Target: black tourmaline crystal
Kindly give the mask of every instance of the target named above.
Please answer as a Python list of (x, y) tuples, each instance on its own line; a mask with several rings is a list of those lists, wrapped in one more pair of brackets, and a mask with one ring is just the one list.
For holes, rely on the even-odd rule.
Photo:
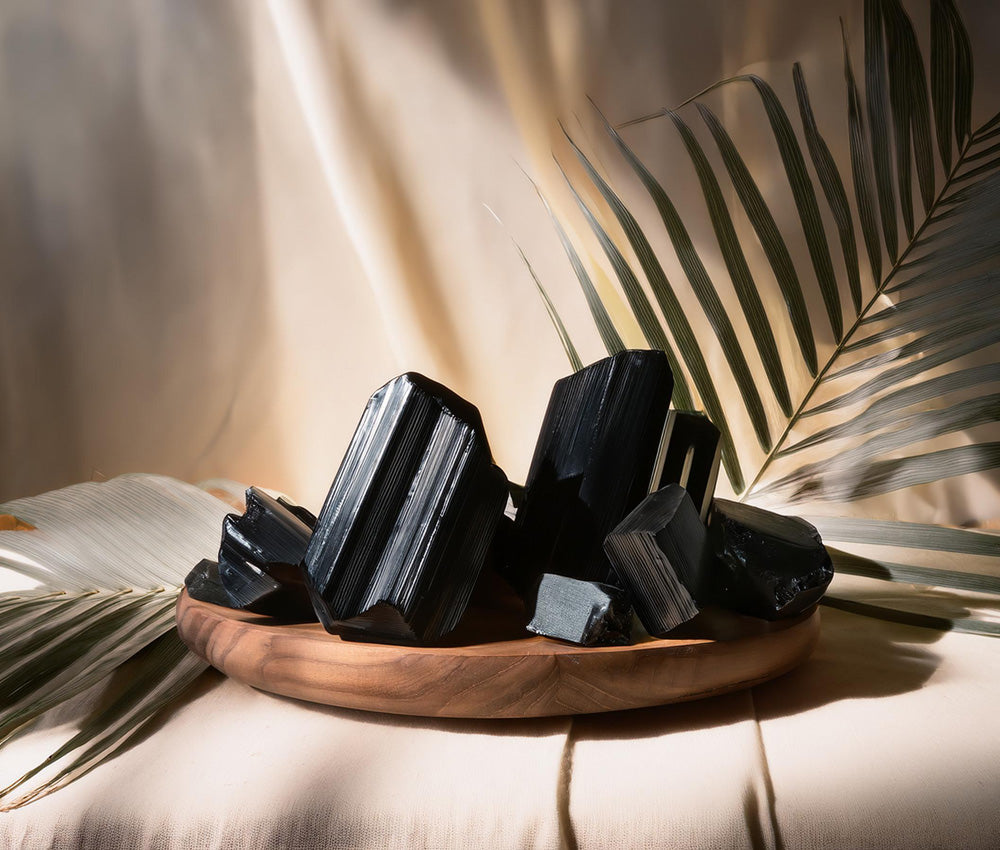
[(709, 521), (709, 543), (715, 557), (712, 586), (713, 601), (738, 612), (771, 620), (793, 616), (804, 611), (821, 598), (833, 576), (832, 562), (815, 527), (800, 518), (783, 516), (760, 508), (726, 500), (715, 499)]
[(389, 641), (433, 642), (454, 628), (464, 611), (503, 513), (508, 492), (505, 474), (493, 464), (479, 410), (449, 389), (417, 373), (407, 373), (384, 385), (370, 399), (319, 516), (305, 559), (312, 602), (323, 625), (330, 631), (346, 630)]
[(231, 514), (224, 518), (218, 565), (219, 580), (230, 598), (232, 607), (259, 613), (287, 617), (311, 617), (312, 610), (305, 584), (302, 563), (311, 533), (310, 513), (282, 498), (275, 499), (255, 486), (246, 490), (246, 511), (242, 516)]
[(627, 645), (631, 643), (632, 606), (628, 594), (620, 589), (609, 585), (578, 580), (552, 574), (546, 574), (541, 577), (535, 596), (534, 616), (526, 628), (538, 634), (567, 641), (584, 646)]
[(705, 528), (687, 492), (678, 485), (672, 484), (650, 495), (605, 538), (604, 548), (632, 598), (638, 616), (649, 634), (661, 635), (695, 616), (699, 612), (698, 600), (702, 595), (709, 562)]
[(697, 412), (671, 410), (668, 414), (664, 440), (666, 445), (663, 467), (659, 485), (678, 484), (687, 490), (703, 522), (707, 519), (720, 467), (721, 453), (720, 431), (704, 414)]
[(659, 482), (660, 446), (674, 382), (665, 353), (658, 351), (626, 351), (593, 364), (555, 383), (535, 450), (526, 485), (524, 500), (516, 517), (518, 548), (510, 568), (510, 580), (521, 592), (528, 592), (543, 573), (554, 573), (584, 580), (616, 584), (617, 580), (602, 548), (603, 539)]
[(204, 559), (197, 564), (188, 574), (185, 579), (185, 586), (190, 597), (197, 600), (227, 607), (232, 607), (232, 601), (219, 580), (218, 563), (212, 560)]

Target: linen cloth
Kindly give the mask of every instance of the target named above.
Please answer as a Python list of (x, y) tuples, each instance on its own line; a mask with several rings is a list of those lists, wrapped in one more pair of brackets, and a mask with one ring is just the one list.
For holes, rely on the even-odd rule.
[[(560, 124), (593, 156), (643, 224), (705, 350), (722, 399), (738, 392), (648, 197), (601, 127), (588, 95), (614, 123), (680, 103), (725, 76), (755, 72), (771, 83), (798, 127), (790, 67), (800, 60), (820, 129), (848, 184), (850, 172), (840, 21), (843, 17), (860, 75), (864, 2), (593, 0), (431, 0), (216, 0), (210, 3), (105, 0), (53, 6), (28, 0), (5, 0), (0, 18), (0, 366), (0, 499), (20, 497), (83, 480), (153, 470), (191, 481), (219, 476), (265, 483), (314, 506), (320, 504), (370, 392), (411, 368), (443, 382), (480, 407), (494, 453), (511, 480), (523, 481), (551, 385), (570, 368), (511, 236), (520, 244), (556, 304), (586, 363), (603, 353), (582, 293), (526, 171), (549, 196), (587, 260), (602, 257), (553, 162), (554, 154), (580, 186), (587, 186)], [(813, 274), (796, 215), (759, 102), (750, 91), (727, 86), (707, 99), (740, 145), (806, 282)], [(694, 170), (668, 120), (628, 127), (624, 138), (667, 188), (725, 302), (734, 301)], [(906, 496), (835, 508), (888, 518), (965, 525), (996, 518), (1000, 485), (986, 474), (922, 486)], [(974, 127), (1000, 108), (1000, 5), (987, 0), (958, 0), (976, 60)], [(779, 316), (783, 300), (747, 221), (733, 213), (767, 311)], [(793, 400), (811, 383), (791, 336), (777, 336)], [(609, 282), (594, 272), (627, 345), (646, 344)], [(733, 428), (743, 465), (750, 470), (763, 457), (747, 420), (734, 404)], [(821, 361), (834, 346), (816, 286), (806, 289)], [(926, 58), (929, 2), (906, 0)], [(737, 337), (756, 369), (749, 330), (738, 320)], [(976, 434), (949, 435), (942, 445), (991, 436), (984, 425)], [(771, 425), (785, 423), (765, 393)], [(605, 224), (628, 255), (628, 246), (605, 214)], [(831, 235), (837, 278), (845, 272)]]
[[(995, 639), (907, 627), (824, 608), (821, 640), (815, 654), (795, 672), (748, 691), (680, 705), (585, 717), (493, 722), (407, 718), (328, 708), (267, 695), (210, 673), (154, 732), (84, 778), (20, 810), (0, 815), (0, 848), (344, 848), (367, 847), (486, 848), (783, 848), (790, 850), (913, 848), (994, 848), (1000, 844), (1000, 725), (996, 720), (1000, 675)], [(45, 757), (68, 733), (56, 722), (10, 743), (0, 757), (0, 782)]]

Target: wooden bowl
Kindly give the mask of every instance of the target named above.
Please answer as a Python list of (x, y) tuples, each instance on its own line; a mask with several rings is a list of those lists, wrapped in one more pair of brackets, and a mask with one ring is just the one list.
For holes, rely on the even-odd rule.
[(183, 590), (176, 609), (179, 635), (193, 651), (229, 677), (269, 692), (333, 706), (399, 714), (437, 717), (510, 718), (595, 713), (693, 700), (749, 687), (787, 672), (807, 658), (818, 640), (821, 616), (816, 608), (796, 618), (773, 623), (720, 611), (705, 611), (666, 639), (649, 639), (631, 646), (585, 648), (537, 636), (525, 637), (519, 622), (504, 611), (469, 612), (447, 646), (417, 647), (361, 642), (326, 633), (318, 623), (287, 623), (194, 600)]

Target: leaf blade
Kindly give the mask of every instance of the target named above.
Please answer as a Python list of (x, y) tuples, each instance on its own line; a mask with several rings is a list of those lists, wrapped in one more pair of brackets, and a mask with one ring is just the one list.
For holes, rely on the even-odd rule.
[(808, 150), (839, 234), (855, 314), (861, 313), (862, 305), (861, 285), (858, 256), (851, 213), (843, 183), (832, 155), (818, 128), (811, 106), (801, 65), (797, 62), (793, 66), (793, 79)]
[(712, 135), (740, 201), (755, 231), (778, 284), (800, 351), (811, 376), (815, 377), (818, 368), (814, 337), (801, 285), (786, 244), (769, 210), (757, 185), (728, 133), (713, 112), (701, 103), (696, 103), (696, 107)]
[[(735, 490), (741, 490), (745, 484), (729, 425), (707, 366), (697, 346), (693, 332), (671, 290), (666, 289), (656, 294), (664, 299), (661, 308), (668, 307), (678, 318), (678, 345), (687, 350), (692, 378), (707, 412), (720, 431), (723, 463)], [(591, 210), (583, 201), (570, 180), (566, 179), (572, 194), (598, 240), (621, 283), (626, 296), (651, 347), (666, 352), (672, 369), (680, 370), (680, 365), (636, 276), (619, 250)], [(609, 188), (608, 191), (622, 210), (624, 206)], [(629, 222), (630, 213), (621, 220)]]

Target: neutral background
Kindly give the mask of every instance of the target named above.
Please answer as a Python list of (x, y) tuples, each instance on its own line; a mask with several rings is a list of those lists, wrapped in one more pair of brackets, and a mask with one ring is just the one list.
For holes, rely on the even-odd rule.
[[(498, 461), (513, 480), (523, 480), (549, 388), (569, 367), (524, 266), (489, 206), (525, 250), (555, 300), (587, 362), (602, 354), (582, 297), (524, 169), (550, 193), (558, 210), (573, 213), (553, 165), (552, 151), (572, 170), (559, 120), (600, 160), (628, 201), (648, 220), (652, 207), (596, 128), (589, 94), (615, 123), (675, 104), (728, 73), (760, 72), (792, 106), (791, 62), (801, 60), (822, 130), (846, 170), (845, 100), (838, 16), (844, 18), (861, 66), (861, 0), (720, 2), (427, 2), (380, 0), (374, 2), (103, 0), (78, 5), (6, 0), (0, 6), (0, 500), (128, 471), (164, 472), (191, 481), (220, 475), (282, 489), (315, 508), (321, 502), (369, 393), (400, 371), (417, 369), (449, 384), (481, 407)], [(626, 136), (686, 211), (710, 272), (721, 270), (690, 165), (663, 121), (628, 129)], [(972, 500), (959, 481), (924, 487), (902, 507), (896, 498), (850, 510), (936, 522), (975, 523), (1000, 514), (997, 483)], [(974, 126), (997, 108), (1000, 6), (988, 0), (960, 0), (977, 61)], [(775, 159), (754, 98), (730, 90), (711, 99), (757, 168)], [(780, 221), (794, 211), (780, 181), (761, 179)], [(907, 5), (926, 49), (927, 3)], [(682, 282), (669, 247), (659, 244), (669, 275)], [(752, 465), (757, 447), (744, 433), (740, 445)], [(632, 324), (624, 322), (626, 342), (641, 342)], [(708, 331), (694, 304), (695, 330)]]

